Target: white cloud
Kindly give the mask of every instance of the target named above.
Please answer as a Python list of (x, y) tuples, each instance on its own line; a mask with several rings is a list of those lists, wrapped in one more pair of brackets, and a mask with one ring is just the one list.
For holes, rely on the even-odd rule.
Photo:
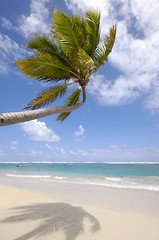
[(85, 131), (82, 125), (80, 125), (79, 128), (79, 130), (74, 132), (76, 133), (74, 134), (76, 138), (77, 137), (83, 136)]
[(60, 153), (63, 154), (65, 154), (66, 153), (64, 149), (59, 147), (56, 147), (55, 150)]
[(104, 148), (93, 148), (89, 149), (87, 148), (71, 149), (66, 151), (62, 148), (58, 147), (54, 147), (50, 146), (49, 151), (47, 146), (45, 149), (42, 145), (35, 149), (29, 149), (27, 150), (10, 148), (0, 149), (0, 156), (3, 156), (0, 161), (10, 161), (10, 159), (16, 159), (16, 161), (21, 161), (23, 158), (23, 162), (28, 161), (28, 155), (29, 157), (29, 161), (36, 161), (40, 162), (49, 161), (59, 161), (63, 162), (68, 161), (68, 162), (72, 161), (79, 162), (152, 162), (158, 162), (159, 151), (159, 147), (152, 147), (154, 146), (146, 147), (141, 147), (139, 148), (131, 146), (125, 145), (114, 145), (108, 146)]
[(43, 157), (45, 156), (45, 153), (40, 150), (41, 151), (31, 150), (26, 154), (30, 157), (38, 157), (39, 159), (40, 156)]
[(29, 140), (31, 141), (40, 142), (55, 142), (60, 141), (60, 137), (51, 129), (47, 127), (45, 122), (43, 122), (36, 120), (34, 120), (32, 121), (20, 124), (23, 131), (29, 136)]
[[(3, 58), (8, 59), (10, 57), (14, 58), (14, 60), (16, 60), (27, 54), (27, 52), (24, 47), (23, 47), (18, 44), (13, 40), (6, 35), (0, 33), (0, 52), (2, 57), (3, 55)], [(11, 59), (10, 60), (11, 62)]]
[(45, 147), (50, 150), (53, 150), (53, 147), (48, 144), (45, 144)]
[(102, 149), (89, 149), (85, 150), (83, 149), (71, 150), (69, 155), (73, 155), (77, 162), (78, 161), (83, 161), (102, 162), (141, 162), (158, 161), (159, 148), (155, 147), (147, 147), (137, 148), (125, 145), (112, 145)]
[(78, 129), (78, 131), (75, 131), (74, 136), (76, 137), (76, 141), (81, 141), (84, 137), (85, 130), (84, 129), (82, 125), (80, 125)]
[(4, 28), (15, 31), (19, 34), (23, 35), (23, 37), (28, 38), (32, 36), (33, 35), (40, 33), (48, 34), (49, 32), (50, 27), (51, 23), (51, 16), (49, 8), (47, 5), (50, 1), (51, 0), (31, 0), (30, 5), (30, 13), (27, 15), (22, 14), (22, 15), (18, 17), (18, 20), (14, 21), (14, 23), (10, 21), (10, 20), (3, 17), (0, 17), (0, 25)]
[(22, 34), (27, 38), (34, 34), (41, 33), (43, 33), (48, 34), (50, 26), (49, 24), (50, 24), (48, 20), (49, 18), (49, 11), (46, 6), (46, 4), (50, 1), (48, 0), (31, 0), (30, 9), (30, 15), (22, 15), (19, 20), (19, 27), (18, 27), (21, 33)]
[(107, 0), (101, 0), (97, 1), (87, 0), (88, 1), (82, 0), (65, 0), (65, 2), (68, 8), (73, 11), (78, 11), (78, 9), (85, 11), (85, 9), (90, 8), (98, 9), (101, 10), (101, 7), (105, 13), (106, 11), (107, 13), (109, 6), (109, 1)]
[[(9, 30), (13, 30), (22, 35), (26, 38), (28, 38), (35, 34), (41, 33), (48, 34), (50, 29), (51, 17), (49, 20), (50, 13), (46, 5), (50, 1), (48, 0), (31, 0), (30, 7), (30, 14), (28, 15), (21, 15), (19, 18), (17, 24), (16, 22), (14, 23), (10, 21), (10, 20), (3, 17), (0, 17), (0, 25), (4, 28), (8, 29)], [(25, 57), (32, 54), (31, 53), (31, 52), (27, 50), (22, 46), (21, 46), (13, 40), (6, 35), (0, 33), (0, 73), (5, 74), (9, 71), (11, 61), (15, 61)]]
[(16, 151), (18, 149), (14, 146), (10, 146), (10, 150), (12, 151)]
[(14, 29), (14, 28), (11, 21), (3, 17), (0, 17), (0, 23), (2, 27), (8, 29), (9, 30)]
[(57, 147), (53, 147), (48, 144), (45, 144), (46, 148), (53, 151), (54, 153), (58, 153), (56, 152), (64, 154), (66, 153), (64, 149), (64, 148)]
[(135, 73), (131, 78), (121, 75), (114, 81), (107, 79), (106, 79), (104, 75), (100, 75), (96, 74), (92, 77), (90, 84), (89, 82), (88, 89), (89, 93), (95, 95), (99, 103), (104, 106), (105, 105), (118, 105), (127, 103), (131, 102), (137, 98), (137, 97), (150, 91), (152, 83), (149, 79), (149, 78), (146, 74), (140, 75), (140, 80), (136, 81), (137, 76)]
[(6, 35), (0, 33), (0, 73), (6, 74), (10, 67), (10, 65), (11, 61), (15, 61), (29, 54), (26, 49), (22, 46), (18, 44), (13, 40)]
[(6, 63), (0, 60), (0, 73), (2, 74), (6, 74), (8, 70), (8, 67)]
[(79, 154), (82, 156), (88, 156), (90, 154), (88, 152), (82, 149), (78, 149), (77, 153), (78, 151), (78, 155)]
[(17, 141), (12, 141), (11, 144), (13, 146), (17, 145)]
[[(79, 149), (75, 151), (71, 150), (70, 153), (70, 154), (75, 156), (78, 157), (76, 156), (80, 157), (84, 157), (89, 155), (90, 153), (91, 152), (81, 149)], [(90, 154), (89, 158), (91, 156)]]
[(89, 8), (100, 9), (102, 16), (101, 22), (102, 32), (102, 38), (104, 33), (108, 33), (108, 29), (115, 23), (117, 24), (117, 32), (116, 41), (112, 53), (110, 54), (109, 61), (111, 65), (119, 69), (121, 75), (115, 79), (106, 79), (105, 77), (98, 76), (98, 82), (94, 83), (89, 87), (89, 91), (93, 94), (97, 96), (99, 102), (104, 105), (115, 105), (124, 104), (133, 101), (142, 95), (146, 94), (148, 97), (146, 101), (146, 107), (150, 109), (155, 109), (159, 108), (158, 100), (159, 90), (158, 84), (159, 76), (159, 21), (158, 15), (159, 9), (159, 1), (157, 0), (146, 1), (142, 0), (130, 0), (126, 1), (122, 0), (101, 0), (95, 1), (87, 0), (89, 1), (81, 0), (64, 0), (70, 10), (77, 11), (79, 10), (84, 11)]
[[(137, 21), (137, 26), (144, 31), (145, 34), (148, 35), (152, 33), (153, 34), (154, 34), (154, 30), (156, 30), (158, 31), (159, 20), (158, 15), (159, 8), (159, 4), (158, 0), (145, 1), (143, 0), (137, 1), (139, 0), (133, 0), (132, 3), (132, 12), (135, 17), (136, 17)], [(146, 29), (145, 27), (146, 25)]]

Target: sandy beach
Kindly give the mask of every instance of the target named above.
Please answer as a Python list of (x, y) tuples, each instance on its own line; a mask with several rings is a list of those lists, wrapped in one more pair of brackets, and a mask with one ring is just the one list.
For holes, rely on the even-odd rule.
[(119, 239), (124, 240), (159, 240), (159, 194), (152, 191), (136, 191), (124, 189), (106, 188), (91, 186), (85, 186), (74, 184), (63, 184), (55, 183), (53, 184), (27, 181), (9, 180), (1, 179), (0, 192), (0, 239), (5, 240), (23, 240), (27, 239), (50, 240), (56, 239), (61, 240), (115, 240)]

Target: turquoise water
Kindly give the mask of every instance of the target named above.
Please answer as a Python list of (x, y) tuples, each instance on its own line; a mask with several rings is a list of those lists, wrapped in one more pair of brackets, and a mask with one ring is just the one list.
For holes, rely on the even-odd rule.
[(96, 185), (106, 187), (124, 188), (141, 189), (159, 191), (159, 164), (153, 163), (149, 164), (145, 163), (140, 164), (134, 163), (112, 163), (114, 164), (106, 163), (72, 163), (68, 165), (61, 163), (29, 163), (29, 165), (24, 167), (17, 167), (18, 163), (0, 163), (0, 175), (10, 178), (37, 179), (40, 181), (53, 182), (71, 183), (78, 184), (85, 184)]

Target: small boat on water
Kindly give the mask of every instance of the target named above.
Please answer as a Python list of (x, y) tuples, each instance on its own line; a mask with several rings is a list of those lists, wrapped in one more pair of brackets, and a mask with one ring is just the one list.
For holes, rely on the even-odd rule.
[(18, 164), (17, 167), (25, 167), (29, 166), (29, 164)]
[(64, 163), (64, 165), (69, 166), (73, 165), (71, 164), (73, 163)]

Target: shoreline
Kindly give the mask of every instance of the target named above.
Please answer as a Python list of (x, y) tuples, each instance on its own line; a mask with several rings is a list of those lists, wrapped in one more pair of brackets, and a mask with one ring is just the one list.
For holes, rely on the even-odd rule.
[[(47, 240), (51, 239), (66, 240), (70, 236), (74, 240), (101, 240), (105, 239), (114, 240), (118, 239), (127, 240), (132, 240), (136, 239), (145, 240), (159, 240), (159, 232), (158, 228), (159, 224), (159, 208), (158, 204), (159, 200), (159, 194), (152, 192), (124, 189), (105, 188), (94, 186), (87, 186), (71, 184), (53, 183), (34, 181), (18, 181), (17, 179), (14, 181), (7, 179), (1, 179), (0, 192), (1, 199), (0, 200), (0, 209), (2, 213), (0, 221), (8, 218), (13, 219), (11, 222), (0, 222), (0, 239), (7, 240), (21, 240), (30, 239)], [(22, 207), (28, 205), (28, 214), (31, 214), (31, 207), (33, 206), (37, 208), (34, 214), (28, 217), (26, 215), (22, 217), (20, 214), (22, 209), (24, 214), (26, 209)], [(62, 219), (62, 227), (57, 227), (57, 230), (55, 230), (59, 217)], [(44, 215), (48, 215), (49, 223), (44, 228), (44, 223), (48, 218)], [(84, 227), (85, 234), (79, 229), (79, 225)], [(66, 229), (72, 234), (69, 236)], [(94, 233), (90, 231), (94, 227)], [(16, 217), (18, 212), (20, 218)], [(76, 228), (76, 234), (73, 232)], [(51, 227), (47, 230), (48, 225)], [(55, 218), (51, 218), (55, 215)], [(31, 237), (31, 231), (33, 235)]]
[(52, 163), (46, 164), (42, 163), (32, 164), (34, 163), (27, 164), (27, 168), (17, 168), (17, 164), (1, 164), (0, 174), (0, 178), (5, 176), (9, 178), (18, 178), (36, 179), (53, 182), (59, 182), (63, 183), (67, 182), (69, 183), (86, 184), (99, 186), (130, 189), (134, 189), (154, 191), (159, 192), (159, 165), (150, 164), (113, 164), (96, 164), (98, 165), (87, 163), (81, 164), (75, 163), (71, 164), (71, 162), (69, 167), (62, 163)]
[(72, 183), (51, 182), (47, 181), (39, 181), (39, 179), (20, 179), (14, 178), (0, 177), (0, 184), (8, 186), (12, 186), (23, 190), (32, 191), (47, 196), (51, 199), (58, 201), (64, 201), (72, 204), (72, 193), (73, 195), (73, 202), (76, 204), (86, 205), (90, 205), (94, 207), (98, 207), (111, 209), (117, 211), (128, 211), (139, 212), (139, 213), (151, 216), (159, 216), (159, 192), (150, 190), (152, 191), (141, 189), (118, 188), (112, 187), (107, 187), (103, 186)]

